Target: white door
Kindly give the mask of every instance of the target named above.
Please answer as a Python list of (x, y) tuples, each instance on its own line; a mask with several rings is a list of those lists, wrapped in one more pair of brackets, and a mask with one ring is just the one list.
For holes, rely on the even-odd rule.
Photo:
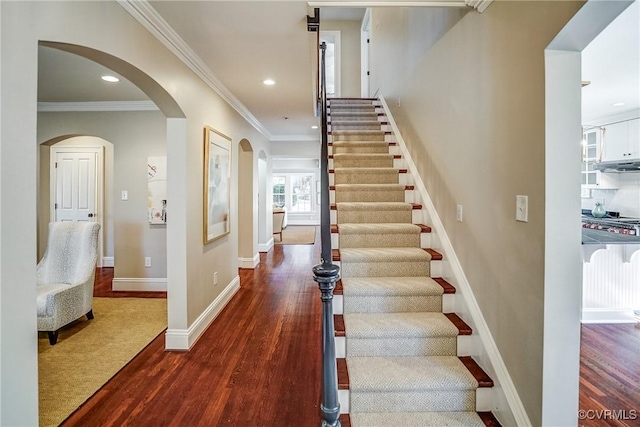
[(55, 151), (54, 166), (56, 178), (56, 186), (54, 206), (55, 214), (54, 221), (86, 221), (93, 222), (97, 221), (96, 196), (96, 177), (97, 155), (95, 151), (77, 152)]
[(363, 19), (361, 29), (361, 96), (366, 98), (370, 96), (369, 91), (370, 69), (369, 59), (370, 47), (370, 9), (367, 10)]

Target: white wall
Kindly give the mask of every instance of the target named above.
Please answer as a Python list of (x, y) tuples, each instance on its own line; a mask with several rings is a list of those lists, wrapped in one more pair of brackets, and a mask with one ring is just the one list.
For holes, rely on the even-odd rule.
[[(0, 25), (2, 79), (0, 87), (2, 94), (1, 107), (0, 188), (2, 199), (0, 210), (0, 268), (2, 345), (0, 355), (2, 425), (37, 425), (37, 345), (35, 298), (35, 281), (37, 202), (37, 122), (36, 117), (38, 40), (47, 40), (88, 47), (114, 56), (132, 64), (122, 69), (123, 74), (134, 74), (143, 79), (151, 78), (165, 90), (160, 90), (152, 84), (144, 86), (149, 96), (172, 117), (167, 121), (168, 199), (174, 203), (171, 213), (173, 220), (167, 225), (168, 257), (167, 263), (169, 328), (181, 337), (188, 337), (194, 324), (227, 286), (237, 278), (238, 239), (237, 194), (232, 189), (231, 212), (231, 234), (206, 246), (202, 245), (203, 203), (203, 127), (210, 124), (234, 140), (231, 187), (237, 189), (237, 142), (244, 138), (250, 140), (255, 150), (270, 153), (268, 141), (137, 22), (117, 2), (0, 2), (1, 27)], [(212, 271), (218, 271), (219, 286), (212, 286)]]

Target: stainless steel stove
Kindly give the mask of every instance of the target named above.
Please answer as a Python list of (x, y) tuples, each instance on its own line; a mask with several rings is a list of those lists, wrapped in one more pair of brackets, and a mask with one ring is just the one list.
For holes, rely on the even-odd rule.
[(611, 232), (611, 233), (615, 233), (629, 235), (640, 236), (640, 219), (634, 218), (615, 218), (613, 217), (597, 218), (591, 216), (583, 215), (582, 218), (582, 227), (587, 228)]

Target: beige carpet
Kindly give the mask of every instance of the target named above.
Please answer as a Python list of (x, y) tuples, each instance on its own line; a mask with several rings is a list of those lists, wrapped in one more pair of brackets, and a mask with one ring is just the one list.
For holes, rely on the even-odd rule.
[(315, 240), (316, 228), (315, 226), (289, 226), (282, 232), (282, 239), (281, 241), (277, 235), (274, 235), (274, 244), (291, 245), (301, 245), (314, 244)]
[(60, 332), (57, 345), (50, 346), (46, 333), (39, 333), (38, 347), (39, 355), (39, 396), (40, 426), (57, 426), (94, 393), (167, 327), (167, 299), (147, 298), (94, 298), (93, 310), (95, 317), (91, 322), (83, 318), (64, 328)]

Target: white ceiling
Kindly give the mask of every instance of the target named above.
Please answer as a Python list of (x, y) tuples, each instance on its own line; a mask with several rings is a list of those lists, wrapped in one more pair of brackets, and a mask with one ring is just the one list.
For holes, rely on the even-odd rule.
[[(582, 53), (582, 79), (592, 83), (582, 89), (583, 101), (582, 109), (583, 123), (593, 123), (609, 117), (640, 109), (640, 1), (636, 1), (624, 11), (585, 48)], [(612, 106), (616, 103), (625, 103), (621, 106)]]
[[(258, 121), (275, 140), (319, 139), (319, 131), (310, 128), (319, 121), (313, 114), (313, 96), (314, 74), (312, 59), (315, 35), (306, 31), (306, 16), (314, 11), (301, 1), (150, 1), (151, 5), (159, 15), (202, 61), (210, 71)], [(583, 51), (583, 80), (591, 80), (591, 84), (583, 89), (583, 117), (585, 121), (640, 108), (640, 11), (637, 0)], [(41, 46), (39, 53), (39, 81), (38, 94), (40, 102), (135, 101), (148, 100), (145, 94), (124, 79), (116, 85), (103, 82), (98, 78), (109, 71), (97, 64), (72, 54)], [(331, 8), (321, 9), (321, 20), (360, 20), (364, 12), (362, 8)], [(267, 87), (261, 83), (266, 77), (277, 81), (275, 86)], [(624, 107), (611, 107), (615, 102), (625, 102)]]

